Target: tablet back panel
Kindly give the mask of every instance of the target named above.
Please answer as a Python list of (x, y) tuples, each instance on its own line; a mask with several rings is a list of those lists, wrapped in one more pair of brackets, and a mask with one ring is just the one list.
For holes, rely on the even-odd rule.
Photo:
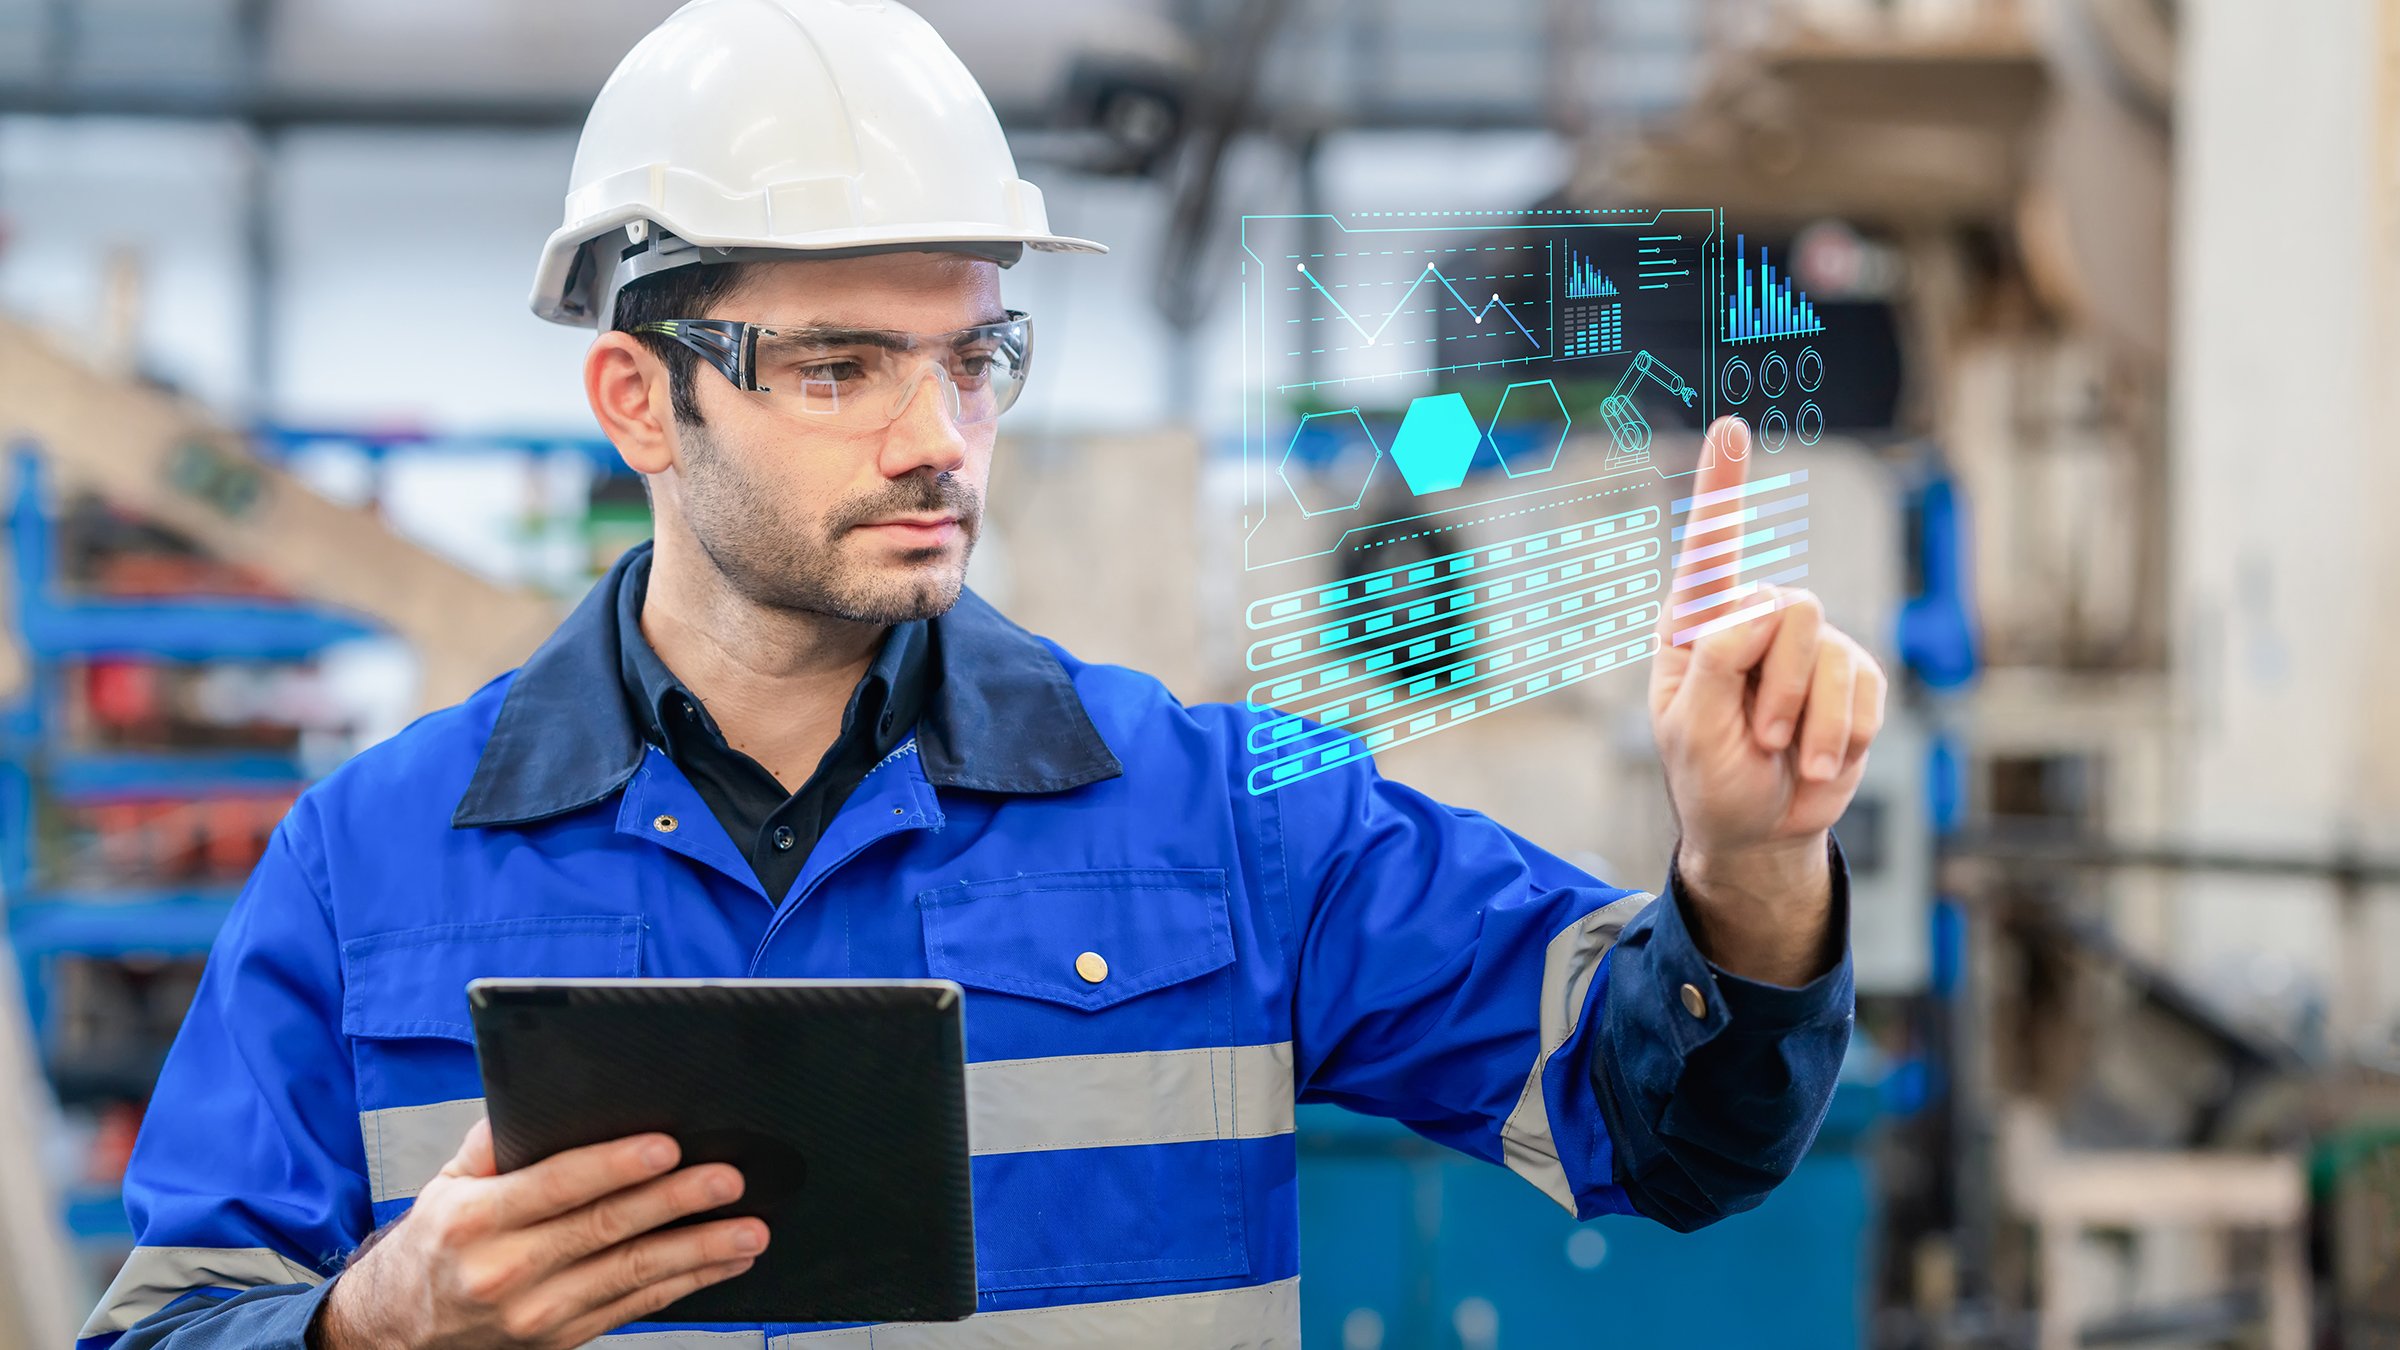
[(653, 1130), (678, 1139), (685, 1163), (727, 1161), (744, 1171), (743, 1197), (685, 1222), (754, 1214), (769, 1226), (769, 1248), (745, 1274), (696, 1292), (643, 1320), (765, 1322), (953, 1320), (974, 1312), (976, 1288), (959, 989), (945, 981), (584, 981), (478, 980), (469, 989), (498, 1166), (508, 1172), (563, 1150)]

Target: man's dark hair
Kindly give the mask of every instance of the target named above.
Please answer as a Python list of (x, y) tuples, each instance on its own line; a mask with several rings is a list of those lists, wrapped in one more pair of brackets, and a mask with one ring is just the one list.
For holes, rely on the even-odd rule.
[[(642, 324), (659, 320), (709, 318), (714, 305), (738, 287), (746, 268), (741, 263), (688, 264), (633, 280), (618, 292), (612, 328), (628, 332)], [(658, 334), (636, 334), (636, 338), (660, 358), (669, 372), (672, 409), (679, 422), (695, 426), (705, 424), (696, 404), (693, 385), (698, 357), (679, 342)]]

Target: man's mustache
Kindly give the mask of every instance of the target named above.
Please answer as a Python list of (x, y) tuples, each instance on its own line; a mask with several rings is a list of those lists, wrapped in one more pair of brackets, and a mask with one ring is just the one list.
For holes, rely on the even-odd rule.
[(889, 490), (847, 507), (830, 522), (831, 532), (837, 536), (852, 528), (907, 515), (947, 514), (955, 517), (971, 535), (980, 520), (981, 500), (969, 485), (947, 474), (913, 478), (892, 484)]

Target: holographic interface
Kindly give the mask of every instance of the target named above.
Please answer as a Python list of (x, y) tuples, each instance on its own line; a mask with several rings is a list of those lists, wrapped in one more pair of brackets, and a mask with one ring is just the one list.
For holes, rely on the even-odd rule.
[[(1241, 267), (1245, 361), (1243, 560), (1249, 704), (1276, 713), (1253, 727), (1250, 789), (1258, 794), (1643, 661), (1663, 629), (1679, 642), (1761, 613), (1760, 589), (1807, 575), (1807, 471), (1791, 452), (1824, 437), (1819, 313), (1758, 247), (1726, 239), (1720, 212), (1694, 209), (1246, 216)], [(1703, 428), (1726, 412), (1753, 429), (1751, 482), (1703, 501), (1678, 488), (1700, 467)], [(1693, 585), (1732, 575), (1739, 585), (1687, 603), (1662, 593), (1690, 513), (1753, 527), (1683, 559)]]

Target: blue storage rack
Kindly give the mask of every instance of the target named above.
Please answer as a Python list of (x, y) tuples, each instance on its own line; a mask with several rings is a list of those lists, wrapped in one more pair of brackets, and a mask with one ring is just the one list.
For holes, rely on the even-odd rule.
[[(37, 1046), (50, 1050), (51, 973), (61, 957), (188, 957), (205, 954), (231, 906), (237, 889), (60, 889), (38, 885), (34, 840), (37, 793), (68, 802), (171, 797), (195, 799), (303, 787), (307, 775), (290, 755), (252, 752), (130, 752), (81, 749), (65, 744), (60, 723), (60, 663), (95, 658), (128, 658), (179, 663), (212, 661), (295, 662), (377, 630), (355, 615), (315, 605), (248, 598), (123, 599), (66, 596), (57, 586), (49, 492), (44, 464), (28, 446), (10, 456), (15, 481), (8, 514), (16, 618), (31, 678), (15, 700), (0, 705), (0, 892), (31, 1011)], [(121, 1243), (129, 1233), (120, 1198), (111, 1189), (79, 1186), (68, 1195), (67, 1226), (79, 1238)]]

